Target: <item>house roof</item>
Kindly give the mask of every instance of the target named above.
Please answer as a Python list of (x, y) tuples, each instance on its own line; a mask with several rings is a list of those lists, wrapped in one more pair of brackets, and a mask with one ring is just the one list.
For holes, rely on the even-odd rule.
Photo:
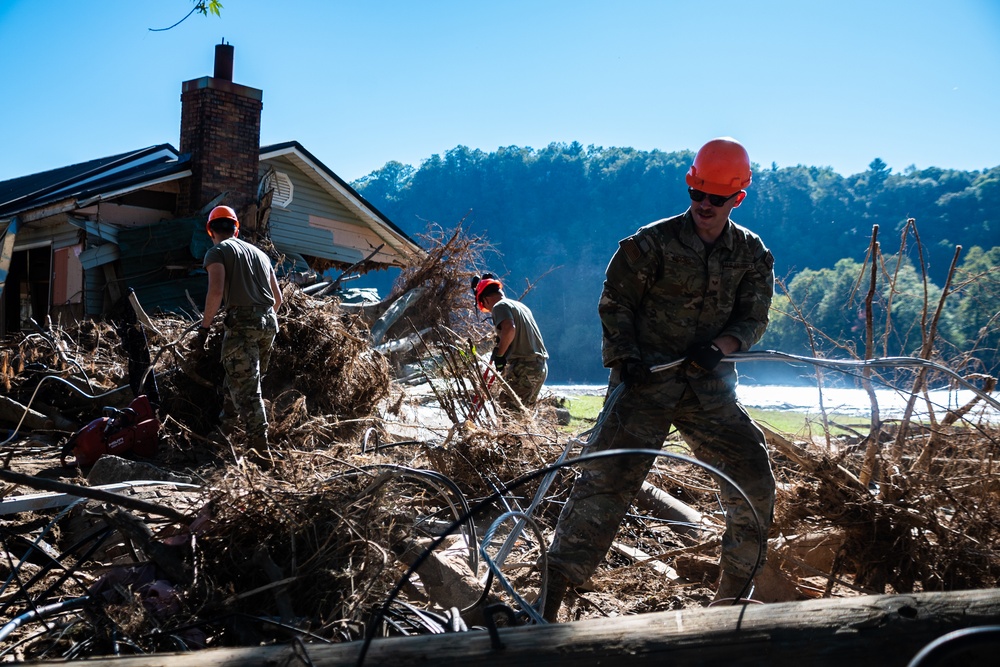
[[(99, 200), (118, 196), (159, 183), (189, 176), (189, 155), (178, 153), (170, 144), (163, 144), (97, 159), (44, 172), (0, 182), (0, 221), (21, 213), (65, 204), (65, 211), (82, 207)], [(46, 216), (56, 211), (46, 210)]]
[[(162, 144), (0, 182), (0, 223), (20, 214), (22, 222), (84, 207), (101, 200), (113, 198), (160, 183), (190, 176), (190, 155), (180, 153), (169, 144)], [(364, 220), (368, 220), (373, 230), (392, 246), (396, 247), (405, 255), (420, 257), (426, 253), (418, 244), (342, 179), (295, 140), (261, 147), (259, 157), (261, 161), (278, 157), (289, 159), (318, 185)]]
[(260, 161), (281, 157), (289, 160), (332, 196), (346, 205), (362, 218), (373, 222), (373, 229), (377, 232), (381, 229), (392, 230), (390, 235), (380, 234), (389, 243), (392, 236), (403, 239), (409, 247), (403, 250), (407, 254), (414, 254), (419, 257), (425, 255), (426, 251), (347, 183), (296, 141), (291, 141), (260, 147)]

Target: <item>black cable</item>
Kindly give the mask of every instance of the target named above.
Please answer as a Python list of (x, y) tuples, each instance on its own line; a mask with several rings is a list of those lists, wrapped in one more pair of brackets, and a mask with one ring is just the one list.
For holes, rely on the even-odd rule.
[[(283, 630), (328, 644), (333, 643), (328, 639), (311, 632), (271, 618), (256, 616), (240, 612), (236, 612), (222, 617), (216, 620), (222, 620), (229, 617), (241, 617), (267, 624), (274, 626)], [(173, 634), (180, 630), (207, 624), (209, 622), (205, 622), (188, 624), (169, 630)]]
[(83, 652), (88, 649), (91, 645), (96, 644), (97, 640), (93, 635), (73, 645), (63, 656), (66, 661), (70, 661), (78, 659)]
[(422, 610), (409, 603), (400, 600), (399, 604), (417, 620), (413, 625), (424, 628), (432, 634), (443, 634), (447, 631), (448, 621), (447, 617), (428, 610)]
[(953, 631), (939, 637), (925, 647), (908, 663), (907, 667), (945, 667), (956, 664), (956, 658), (965, 657), (962, 653), (977, 648), (977, 657), (985, 657), (985, 649), (989, 647), (991, 654), (995, 655), (1000, 647), (1000, 625), (991, 625), (965, 628)]
[[(28, 605), (35, 607), (41, 602), (52, 592), (62, 585), (97, 549), (101, 547), (114, 530), (110, 527), (105, 526), (82, 539), (61, 554), (61, 557), (72, 555), (76, 549), (93, 540), (94, 544), (82, 555), (72, 567), (67, 567), (60, 561), (53, 558), (29, 579), (21, 585), (17, 593), (8, 601), (0, 607), (0, 615), (6, 612), (19, 596), (23, 596)], [(56, 564), (65, 570), (58, 578), (43, 591), (33, 598), (29, 598), (27, 593), (32, 585), (43, 578)]]
[[(362, 667), (369, 647), (374, 638), (375, 629), (385, 617), (394, 601), (410, 578), (424, 563), (452, 532), (498, 500), (499, 496), (538, 478), (565, 467), (600, 459), (624, 456), (666, 457), (703, 468), (733, 486), (749, 507), (757, 528), (758, 538), (758, 553), (756, 559), (759, 563), (763, 554), (766, 537), (763, 533), (763, 526), (748, 496), (728, 475), (708, 464), (686, 456), (659, 450), (635, 449), (613, 449), (590, 454), (586, 454), (535, 470), (516, 479), (497, 492), (477, 503), (448, 527), (442, 534), (432, 542), (410, 566), (390, 592), (383, 603), (376, 612), (372, 621), (367, 627), (356, 665)], [(752, 581), (752, 576), (744, 586), (741, 597)]]
[[(393, 464), (377, 464), (370, 466), (364, 466), (360, 470), (367, 470), (376, 469), (389, 471), (401, 476), (423, 481), (430, 480), (441, 484), (450, 491), (461, 511), (456, 511), (455, 504), (451, 499), (446, 498), (457, 516), (468, 514), (469, 510), (468, 502), (464, 494), (454, 481), (438, 471), (417, 469)], [(475, 525), (471, 518), (463, 524), (463, 529), (470, 546), (469, 564), (473, 572), (478, 571), (478, 554), (474, 545), (478, 542)], [(441, 488), (434, 489), (441, 494)]]
[[(375, 427), (369, 427), (365, 432), (362, 439), (362, 455), (370, 451), (377, 452), (381, 450), (404, 445), (417, 444), (424, 444), (423, 441), (414, 439), (408, 440), (397, 441), (386, 443), (381, 443), (381, 437)], [(374, 439), (374, 446), (369, 446), (369, 441)]]
[(69, 610), (74, 610), (84, 605), (89, 598), (89, 595), (77, 598), (67, 600), (38, 608), (24, 613), (16, 617), (0, 628), (0, 643), (19, 627), (32, 620), (39, 619), (43, 619), (63, 612)]

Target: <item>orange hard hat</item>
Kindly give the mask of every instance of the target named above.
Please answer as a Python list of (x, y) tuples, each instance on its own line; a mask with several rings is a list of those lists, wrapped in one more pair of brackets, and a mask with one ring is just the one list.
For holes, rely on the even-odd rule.
[(208, 231), (212, 221), (218, 219), (227, 219), (233, 221), (238, 232), (240, 224), (236, 212), (229, 206), (220, 205), (213, 208), (209, 214), (206, 226), (206, 231)]
[(476, 276), (472, 278), (472, 288), (476, 298), (477, 307), (483, 312), (488, 312), (482, 303), (484, 297), (502, 290), (502, 283), (494, 278), (492, 274), (486, 273), (482, 277)]
[(742, 144), (730, 137), (721, 137), (709, 141), (699, 150), (691, 167), (686, 176), (686, 182), (691, 187), (710, 194), (723, 195), (731, 195), (749, 186), (752, 179), (749, 156)]

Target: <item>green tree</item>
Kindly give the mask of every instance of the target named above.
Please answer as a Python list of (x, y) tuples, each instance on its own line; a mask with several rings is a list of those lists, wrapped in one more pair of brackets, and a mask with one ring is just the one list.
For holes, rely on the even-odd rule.
[[(869, 288), (870, 268), (851, 259), (842, 259), (831, 269), (805, 270), (797, 274), (788, 285), (787, 294), (775, 299), (773, 309), (776, 313), (768, 330), (765, 343), (787, 352), (810, 354), (806, 327), (812, 329), (819, 353), (842, 357), (845, 352), (861, 358), (866, 348), (866, 318), (865, 299)], [(876, 356), (912, 355), (919, 352), (927, 326), (940, 299), (941, 288), (928, 281), (927, 286), (911, 261), (905, 257), (885, 256), (879, 272), (873, 302), (872, 332)], [(943, 312), (938, 325), (939, 342), (950, 347), (959, 345), (964, 340), (952, 307)]]
[(367, 196), (375, 200), (386, 202), (394, 202), (403, 197), (411, 179), (416, 170), (411, 166), (395, 161), (391, 161), (382, 168), (363, 177), (356, 183), (357, 189), (364, 190)]
[(1000, 247), (995, 247), (987, 251), (976, 245), (969, 249), (960, 265), (956, 268), (955, 289), (959, 297), (956, 316), (966, 344), (962, 347), (981, 360), (987, 369), (996, 368), (1000, 363)]

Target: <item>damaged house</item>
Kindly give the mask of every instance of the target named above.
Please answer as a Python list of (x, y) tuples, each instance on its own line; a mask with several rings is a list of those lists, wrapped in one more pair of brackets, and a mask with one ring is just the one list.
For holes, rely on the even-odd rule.
[(33, 328), (32, 322), (68, 320), (103, 316), (131, 287), (147, 309), (169, 312), (189, 311), (203, 302), (207, 282), (200, 262), (210, 243), (204, 231), (206, 212), (219, 203), (233, 207), (240, 216), (242, 238), (252, 241), (268, 238), (280, 260), (277, 272), (304, 286), (317, 281), (325, 271), (363, 273), (373, 270), (410, 267), (426, 255), (419, 245), (296, 141), (260, 147), (262, 91), (232, 82), (234, 46), (224, 43), (216, 46), (214, 74), (182, 83), (180, 148), (162, 144), (0, 182), (0, 336)]

